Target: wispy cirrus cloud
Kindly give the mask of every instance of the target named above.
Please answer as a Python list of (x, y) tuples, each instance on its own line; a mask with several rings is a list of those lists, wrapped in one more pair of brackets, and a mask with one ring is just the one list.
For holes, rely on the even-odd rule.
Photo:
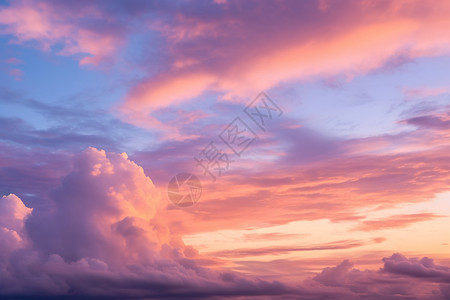
[[(269, 164), (247, 161), (246, 163), (253, 166), (252, 170), (236, 170), (221, 178), (223, 185), (205, 184), (205, 188), (208, 192), (201, 203), (180, 214), (190, 219), (185, 224), (187, 232), (207, 229), (212, 230), (223, 228), (239, 228), (262, 222), (269, 224), (282, 224), (297, 220), (315, 220), (325, 218), (335, 221), (364, 221), (359, 209), (372, 209), (395, 206), (404, 203), (416, 203), (430, 200), (437, 194), (448, 191), (450, 177), (448, 143), (441, 137), (446, 135), (444, 130), (431, 131), (421, 128), (412, 133), (374, 137), (374, 143), (370, 142), (371, 138), (363, 138), (364, 148), (356, 149), (352, 146), (359, 144), (356, 140), (337, 140), (332, 143), (317, 143), (318, 150), (307, 151), (315, 145), (305, 145), (304, 157), (297, 156), (305, 141), (300, 137), (297, 144), (289, 146), (284, 154)], [(404, 219), (393, 223), (406, 225), (422, 221), (433, 215), (422, 215)], [(317, 156), (323, 148), (326, 154)], [(252, 214), (251, 220), (244, 217)], [(204, 222), (206, 226), (195, 226)], [(291, 133), (285, 136), (296, 136)], [(219, 215), (213, 213), (220, 210)]]
[(16, 65), (24, 63), (19, 59), (14, 57), (10, 57), (12, 58), (9, 58), (6, 60), (5, 61), (6, 64), (11, 64)]
[(368, 220), (362, 221), (360, 225), (356, 228), (357, 230), (368, 231), (397, 228), (402, 228), (414, 223), (426, 221), (441, 217), (446, 217), (444, 216), (431, 213), (419, 213), (417, 214), (396, 215), (376, 220)]
[(436, 88), (423, 87), (421, 88), (407, 88), (403, 89), (403, 93), (404, 93), (406, 98), (410, 100), (415, 99), (426, 98), (440, 95), (449, 93), (449, 89), (444, 87)]
[[(155, 26), (166, 38), (172, 67), (162, 71), (161, 75), (144, 79), (130, 90), (122, 109), (127, 114), (137, 114), (144, 117), (159, 107), (192, 99), (208, 91), (219, 92), (225, 100), (235, 97), (250, 97), (259, 91), (273, 87), (283, 82), (305, 80), (320, 76), (342, 75), (348, 79), (393, 64), (398, 65), (396, 57), (412, 60), (418, 57), (446, 54), (450, 48), (445, 38), (445, 12), (450, 8), (445, 5), (424, 7), (420, 2), (408, 1), (376, 5), (354, 1), (335, 3), (329, 2), (326, 10), (317, 2), (282, 1), (276, 4), (267, 2), (256, 10), (250, 9), (257, 4), (252, 2), (243, 3), (232, 1), (223, 4), (209, 3), (198, 9), (179, 13), (174, 17), (169, 14), (170, 26), (162, 21)], [(172, 93), (175, 88), (185, 93)], [(266, 16), (271, 16), (269, 23)]]
[(286, 253), (294, 252), (311, 251), (332, 250), (349, 249), (363, 246), (368, 243), (364, 241), (360, 241), (352, 240), (354, 241), (345, 240), (343, 241), (338, 241), (327, 243), (322, 245), (300, 246), (285, 246), (273, 247), (254, 249), (251, 248), (247, 249), (237, 249), (220, 251), (208, 254), (218, 257), (239, 257), (239, 258), (251, 256), (258, 256), (270, 254), (271, 255), (278, 255)]
[[(123, 27), (117, 26), (117, 23), (99, 10), (94, 3), (85, 2), (81, 5), (74, 4), (70, 5), (63, 5), (46, 1), (35, 1), (32, 7), (25, 1), (13, 1), (11, 5), (0, 9), (0, 23), (4, 26), (1, 33), (13, 35), (15, 43), (31, 43), (46, 51), (50, 51), (53, 47), (62, 46), (58, 53), (62, 55), (73, 55), (82, 56), (79, 60), (81, 64), (90, 64), (97, 65), (101, 62), (114, 57), (118, 48), (123, 42)], [(84, 21), (79, 21), (82, 14)], [(104, 26), (105, 22), (109, 25)]]
[[(328, 2), (324, 7), (320, 1), (307, 2), (297, 1), (263, 2), (250, 2), (228, 1), (224, 3), (206, 2), (201, 5), (194, 5), (189, 1), (173, 4), (157, 1), (151, 3), (131, 2), (123, 3), (115, 1), (104, 2), (98, 1), (80, 4), (59, 4), (42, 0), (32, 6), (19, 0), (1, 9), (3, 32), (12, 36), (17, 43), (33, 43), (46, 50), (59, 48), (57, 54), (75, 56), (83, 64), (99, 65), (113, 61), (126, 51), (126, 41), (137, 35), (143, 36), (146, 32), (158, 41), (159, 48), (152, 51), (164, 65), (151, 58), (132, 63), (144, 73), (130, 84), (130, 89), (119, 109), (128, 122), (141, 126), (154, 128), (164, 126), (154, 115), (155, 110), (191, 100), (207, 92), (217, 93), (221, 99), (239, 99), (253, 97), (257, 92), (274, 87), (282, 83), (309, 80), (314, 78), (338, 76), (349, 79), (392, 64), (398, 66), (398, 56), (409, 61), (421, 57), (449, 54), (450, 46), (446, 40), (447, 13), (450, 8), (445, 2), (426, 7), (421, 1), (407, 0), (394, 3), (385, 2), (378, 4), (362, 3), (358, 1)], [(131, 20), (142, 22), (145, 26), (134, 26)], [(141, 49), (153, 45), (140, 45)], [(155, 41), (148, 37), (147, 42)]]

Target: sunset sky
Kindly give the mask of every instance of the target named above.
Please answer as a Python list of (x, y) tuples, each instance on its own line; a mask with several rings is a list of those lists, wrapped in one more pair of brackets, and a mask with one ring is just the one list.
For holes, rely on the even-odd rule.
[[(450, 299), (450, 1), (289, 0), (103, 1), (0, 0), (0, 298), (151, 299)], [(174, 203), (174, 195), (181, 195), (183, 203)], [(183, 173), (192, 177), (184, 183)]]

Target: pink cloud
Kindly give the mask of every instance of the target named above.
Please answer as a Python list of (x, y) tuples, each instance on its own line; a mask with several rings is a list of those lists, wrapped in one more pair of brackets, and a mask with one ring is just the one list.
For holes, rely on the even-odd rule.
[(23, 71), (19, 69), (10, 69), (8, 72), (9, 74), (15, 78), (15, 80), (21, 80), (22, 74), (23, 76)]
[(345, 260), (340, 264), (334, 267), (328, 267), (322, 270), (322, 272), (315, 276), (313, 280), (323, 285), (331, 288), (336, 292), (348, 292), (348, 299), (359, 299), (363, 298), (374, 299), (391, 299), (396, 295), (400, 297), (414, 297), (420, 299), (427, 299), (432, 296), (438, 294), (442, 294), (436, 289), (434, 284), (408, 277), (408, 273), (403, 276), (398, 276), (386, 270), (386, 265), (397, 255), (394, 255), (390, 258), (385, 258), (384, 270), (380, 271), (370, 270), (361, 270), (353, 268), (353, 264), (349, 261)]
[[(61, 48), (58, 54), (75, 56), (81, 64), (95, 65), (116, 59), (123, 54), (124, 42), (135, 34), (142, 34), (143, 27), (128, 25), (137, 22), (162, 38), (156, 55), (159, 60), (167, 62), (164, 67), (156, 66), (154, 59), (138, 66), (146, 75), (131, 86), (119, 109), (128, 122), (145, 127), (160, 128), (168, 133), (174, 129), (158, 120), (155, 114), (158, 109), (192, 100), (208, 92), (217, 92), (221, 99), (235, 100), (253, 98), (259, 91), (268, 89), (283, 83), (328, 78), (335, 76), (348, 80), (374, 70), (399, 65), (399, 61), (410, 60), (420, 57), (446, 55), (450, 50), (447, 35), (449, 5), (445, 1), (425, 6), (421, 1), (403, 0), (395, 3), (385, 2), (378, 4), (356, 1), (349, 1), (340, 4), (324, 1), (251, 2), (229, 1), (225, 3), (210, 2), (185, 10), (185, 3), (178, 5), (146, 5), (141, 3), (91, 2), (82, 5), (71, 3), (15, 1), (0, 10), (0, 19), (3, 26), (3, 33), (12, 35), (15, 42), (35, 45), (47, 51), (57, 47)], [(269, 23), (266, 16), (271, 16)]]
[[(393, 64), (398, 65), (394, 58), (400, 55), (409, 59), (426, 56), (446, 55), (450, 52), (445, 29), (449, 24), (446, 16), (450, 8), (448, 4), (438, 3), (426, 7), (419, 1), (405, 1), (376, 5), (352, 0), (339, 5), (328, 2), (326, 7), (321, 3), (286, 2), (276, 5), (270, 2), (259, 4), (257, 10), (249, 10), (247, 6), (253, 6), (252, 2), (243, 3), (231, 1), (220, 7), (207, 6), (206, 11), (179, 12), (168, 24), (156, 21), (152, 28), (161, 32), (167, 39), (172, 66), (158, 75), (142, 80), (126, 97), (122, 110), (127, 113), (150, 114), (160, 107), (187, 101), (209, 91), (220, 92), (223, 99), (250, 98), (261, 90), (272, 88), (283, 82), (299, 81), (340, 75), (349, 80), (356, 76)], [(208, 9), (214, 12), (214, 18), (205, 17)], [(294, 11), (306, 17), (293, 16)], [(266, 21), (269, 14), (272, 21)], [(129, 114), (128, 120), (133, 121)]]
[[(309, 299), (322, 299), (327, 296), (336, 299), (358, 299), (363, 296), (369, 299), (391, 299), (392, 295), (425, 299), (430, 295), (447, 295), (448, 267), (436, 264), (430, 259), (409, 259), (397, 254), (384, 259), (384, 267), (379, 270), (358, 270), (347, 260), (334, 267), (328, 267), (298, 283), (282, 283), (222, 270), (218, 267), (208, 268), (201, 266), (213, 263), (217, 258), (213, 256), (201, 256), (194, 248), (185, 246), (181, 239), (182, 233), (170, 222), (178, 217), (175, 213), (168, 219), (166, 207), (158, 191), (141, 167), (129, 160), (126, 154), (116, 154), (90, 148), (75, 157), (72, 171), (61, 179), (61, 183), (51, 194), (52, 205), (31, 209), (26, 207), (18, 197), (11, 195), (0, 199), (0, 234), (2, 238), (0, 262), (0, 294), (5, 297), (52, 296), (58, 297), (68, 295), (81, 298), (98, 297), (175, 298), (180, 296), (197, 298), (238, 297), (301, 297)], [(358, 246), (358, 241), (342, 241), (325, 245), (320, 245), (313, 248), (338, 249)], [(305, 251), (309, 249), (292, 249), (284, 247), (274, 251)]]
[(51, 194), (52, 204), (32, 210), (26, 207), (18, 197), (11, 195), (0, 199), (0, 235), (3, 241), (0, 245), (0, 272), (2, 279), (0, 283), (0, 295), (7, 297), (47, 296), (106, 297), (174, 297), (191, 294), (195, 297), (224, 296), (231, 294), (245, 295), (288, 294), (295, 290), (280, 283), (264, 281), (256, 278), (246, 277), (227, 271), (220, 272), (201, 267), (202, 259), (192, 247), (186, 247), (176, 232), (172, 232), (165, 219), (158, 216), (162, 207), (159, 192), (140, 166), (129, 160), (126, 154), (116, 154), (90, 148), (74, 158), (74, 168), (68, 175), (62, 178), (61, 183)]
[(439, 88), (435, 88), (423, 87), (421, 88), (407, 88), (403, 89), (403, 94), (405, 95), (406, 99), (416, 99), (421, 98), (432, 97), (444, 94), (449, 93), (450, 89), (443, 87)]
[[(126, 154), (107, 154), (103, 151), (91, 148), (74, 159), (75, 170), (63, 180), (62, 185), (52, 193), (52, 197), (56, 206), (55, 214), (46, 218), (34, 217), (29, 220), (28, 229), (35, 242), (40, 244), (44, 251), (51, 251), (47, 254), (57, 254), (70, 261), (77, 260), (87, 256), (105, 260), (110, 264), (120, 263), (119, 256), (132, 258), (141, 255), (148, 258), (154, 250), (167, 242), (169, 237), (165, 235), (164, 230), (158, 231), (147, 222), (155, 217), (157, 209), (160, 204), (159, 195), (151, 180), (145, 176), (143, 169), (127, 159)], [(43, 238), (42, 234), (49, 230), (49, 238)], [(92, 239), (100, 241), (88, 248)], [(85, 246), (81, 248), (75, 247), (74, 242)], [(52, 228), (51, 224), (59, 224), (59, 228)], [(135, 244), (139, 239), (143, 242), (141, 246)], [(143, 244), (149, 245), (142, 249)]]
[(2, 242), (0, 245), (0, 274), (3, 270), (4, 264), (8, 259), (8, 257), (15, 249), (26, 246), (28, 242), (24, 226), (25, 221), (30, 215), (33, 209), (26, 207), (18, 197), (11, 193), (10, 195), (0, 198), (0, 239)]
[(23, 63), (20, 59), (13, 57), (10, 58), (6, 60), (5, 61), (6, 64), (19, 64)]
[(335, 250), (350, 249), (363, 246), (367, 244), (367, 242), (354, 240), (341, 240), (343, 241), (338, 241), (327, 243), (321, 245), (299, 246), (279, 246), (263, 248), (253, 249), (255, 248), (243, 249), (226, 250), (215, 252), (209, 254), (218, 257), (238, 257), (257, 256), (270, 254), (273, 255), (278, 255), (293, 252), (311, 251), (330, 250)]
[[(382, 136), (357, 140), (326, 141), (317, 136), (313, 140), (299, 128), (279, 130), (276, 134), (283, 141), (290, 141), (290, 147), (284, 148), (283, 155), (277, 155), (278, 159), (266, 164), (250, 157), (238, 165), (242, 168), (233, 170), (220, 178), (221, 184), (208, 183), (208, 178), (204, 179), (204, 192), (201, 201), (188, 210), (170, 212), (187, 221), (179, 225), (182, 233), (195, 233), (203, 230), (234, 229), (243, 228), (257, 224), (284, 224), (297, 220), (316, 220), (326, 218), (333, 221), (360, 221), (363, 229), (370, 230), (385, 228), (397, 228), (439, 217), (433, 214), (402, 215), (380, 220), (367, 220), (359, 213), (360, 209), (394, 207), (402, 203), (414, 203), (428, 201), (440, 193), (448, 191), (450, 180), (449, 152), (445, 124), (436, 120), (431, 123), (437, 126), (425, 126), (404, 134)], [(191, 172), (201, 172), (194, 165)], [(365, 148), (354, 148), (360, 144), (365, 144)], [(258, 157), (260, 151), (255, 151), (254, 155)]]
[(24, 205), (20, 199), (14, 194), (10, 194), (10, 195), (2, 197), (0, 203), (0, 226), (5, 229), (14, 231), (19, 234), (23, 234), (23, 223), (27, 217), (31, 214), (32, 210)]
[(108, 22), (107, 17), (103, 15), (93, 4), (85, 5), (81, 7), (74, 6), (66, 8), (51, 2), (39, 1), (30, 3), (29, 1), (13, 1), (10, 6), (4, 7), (0, 10), (0, 23), (5, 26), (1, 33), (13, 35), (16, 39), (14, 42), (19, 43), (35, 43), (37, 46), (45, 51), (50, 51), (51, 47), (58, 45), (63, 45), (62, 50), (58, 53), (61, 55), (81, 55), (80, 64), (90, 64), (97, 65), (104, 60), (111, 59), (116, 52), (117, 48), (121, 43), (122, 39), (111, 25), (111, 30), (102, 30), (93, 26), (87, 27), (80, 26), (79, 21), (81, 17), (85, 18), (98, 19)]
[(382, 229), (399, 228), (404, 227), (418, 222), (422, 222), (435, 219), (441, 217), (446, 217), (435, 214), (429, 213), (420, 213), (418, 214), (397, 215), (375, 220), (368, 220), (362, 221), (360, 225), (356, 228), (359, 230), (366, 231), (378, 230)]

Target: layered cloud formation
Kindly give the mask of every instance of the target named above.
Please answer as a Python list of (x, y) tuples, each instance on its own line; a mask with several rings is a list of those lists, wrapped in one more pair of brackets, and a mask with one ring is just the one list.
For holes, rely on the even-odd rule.
[(246, 278), (230, 272), (221, 273), (203, 268), (192, 257), (196, 255), (195, 249), (184, 246), (178, 236), (172, 234), (164, 221), (158, 219), (157, 213), (161, 206), (161, 197), (150, 179), (144, 175), (143, 169), (129, 160), (125, 154), (114, 154), (90, 148), (74, 159), (74, 170), (62, 179), (61, 185), (52, 193), (53, 207), (47, 210), (32, 210), (26, 207), (16, 195), (9, 195), (1, 199), (1, 262), (2, 282), (0, 286), (0, 294), (4, 296), (23, 297), (35, 295), (50, 296), (66, 295), (80, 297), (128, 297), (199, 296), (206, 295), (286, 293), (290, 290), (281, 284)]
[(441, 294), (448, 298), (448, 285), (450, 278), (450, 268), (433, 264), (431, 259), (408, 259), (398, 253), (384, 260), (384, 267), (379, 271), (361, 271), (352, 268), (352, 263), (345, 261), (335, 267), (325, 269), (317, 275), (297, 284), (285, 285), (214, 268), (201, 267), (211, 258), (200, 256), (194, 248), (184, 245), (179, 236), (173, 233), (169, 221), (158, 217), (164, 202), (151, 180), (144, 173), (143, 169), (127, 158), (126, 154), (115, 154), (91, 148), (75, 157), (73, 170), (61, 180), (61, 184), (51, 193), (52, 207), (45, 210), (27, 208), (16, 195), (2, 197), (0, 204), (1, 253), (0, 264), (2, 279), (0, 294), (7, 297), (23, 297), (40, 295), (44, 297), (58, 296), (119, 298), (150, 297), (160, 298), (180, 296), (190, 299), (214, 296), (259, 296), (282, 295), (288, 298), (322, 299), (325, 295), (334, 295), (335, 299), (356, 299), (362, 296), (372, 299), (380, 299), (395, 294), (402, 296), (426, 296), (439, 292), (431, 283), (439, 283)]
[[(450, 53), (450, 45), (447, 39), (449, 5), (445, 1), (427, 5), (421, 1), (409, 0), (375, 3), (356, 1), (322, 1), (275, 1), (271, 2), (247, 1), (211, 1), (197, 5), (191, 1), (184, 1), (177, 4), (171, 4), (164, 1), (131, 1), (126, 3), (119, 1), (98, 2), (84, 1), (64, 5), (46, 1), (38, 1), (32, 5), (27, 1), (15, 1), (8, 7), (1, 9), (0, 16), (3, 32), (15, 36), (13, 42), (33, 45), (47, 51), (58, 49), (57, 54), (75, 56), (82, 65), (107, 65), (119, 58), (127, 60), (127, 68), (133, 62), (123, 53), (128, 51), (127, 42), (148, 32), (152, 32), (154, 40), (144, 38), (145, 46), (140, 51), (149, 54), (133, 65), (144, 72), (142, 79), (133, 82), (120, 109), (126, 119), (135, 124), (152, 127), (163, 126), (151, 113), (158, 109), (190, 100), (207, 92), (218, 92), (224, 100), (236, 97), (252, 97), (258, 92), (284, 83), (320, 77), (331, 78), (337, 75), (347, 81), (356, 76), (382, 68), (392, 68), (417, 58), (444, 55)], [(131, 22), (140, 22), (141, 26), (131, 26)], [(161, 46), (158, 50), (153, 47), (152, 42)]]
[[(300, 1), (294, 0), (254, 1), (225, 0), (168, 2), (139, 0), (81, 1), (18, 0), (0, 2), (0, 197), (0, 242), (0, 298), (145, 298), (228, 299), (450, 299), (449, 259), (450, 179), (450, 108), (449, 95), (450, 41), (448, 37), (450, 6), (447, 2), (424, 3), (418, 0), (383, 1), (331, 0)], [(238, 115), (258, 134), (257, 140), (239, 157), (231, 156), (231, 166), (213, 182), (193, 161), (212, 140), (224, 151), (229, 148), (218, 140), (218, 134)], [(202, 180), (202, 198), (194, 206), (181, 209), (166, 199), (167, 182), (178, 172), (193, 172)], [(244, 106), (264, 89), (284, 111), (264, 132), (243, 113)]]

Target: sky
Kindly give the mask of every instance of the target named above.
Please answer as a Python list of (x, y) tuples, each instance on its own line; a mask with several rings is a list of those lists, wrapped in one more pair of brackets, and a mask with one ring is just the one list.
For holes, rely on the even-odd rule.
[(164, 1), (124, 0), (65, 1), (1, 0), (0, 11), (0, 298), (11, 299), (273, 299), (450, 299), (450, 18), (449, 1), (265, 0)]

